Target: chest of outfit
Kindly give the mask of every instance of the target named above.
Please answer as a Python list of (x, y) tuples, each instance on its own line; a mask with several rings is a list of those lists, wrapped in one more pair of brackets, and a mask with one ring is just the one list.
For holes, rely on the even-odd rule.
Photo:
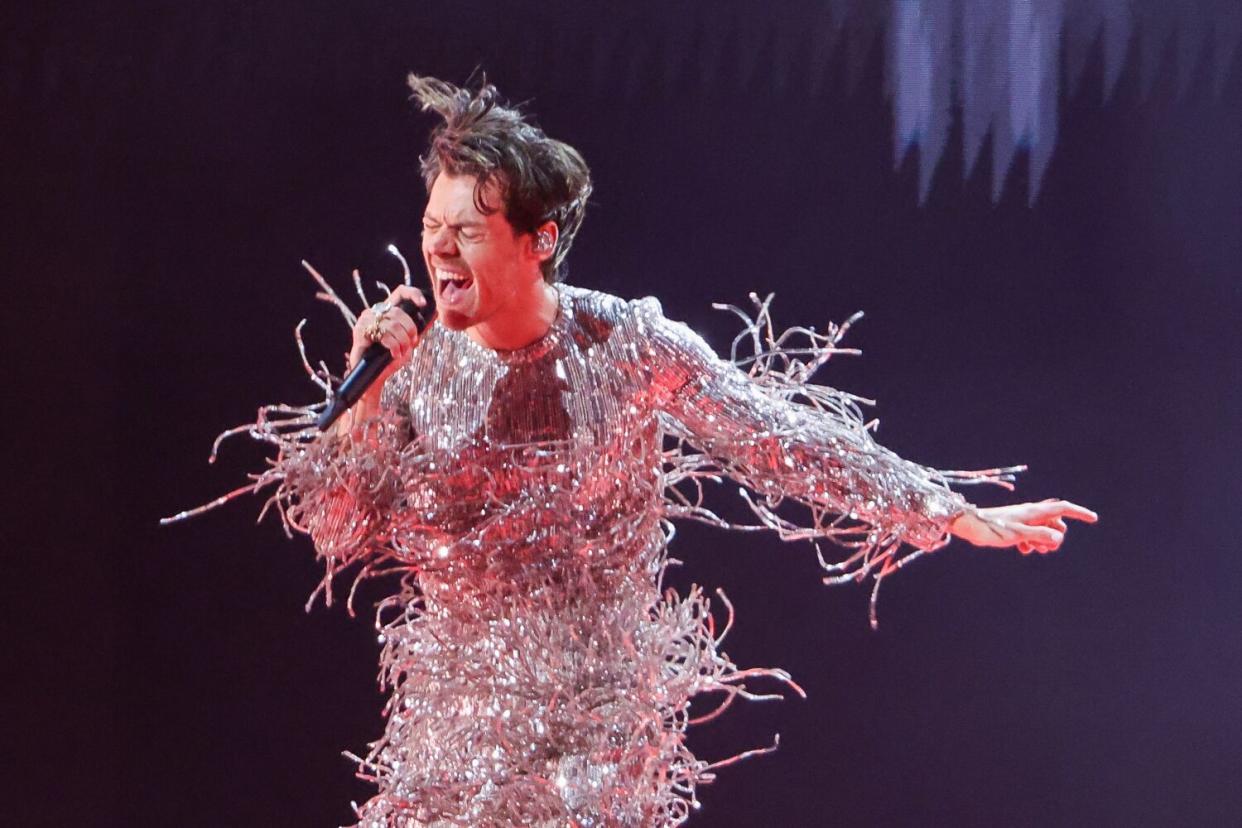
[[(636, 508), (657, 495), (661, 470), (659, 425), (637, 357), (638, 349), (605, 329), (575, 325), (564, 319), (541, 346), (507, 355), (483, 349), (463, 334), (441, 330), (419, 345), (408, 369), (408, 396), (403, 400), (428, 473), (407, 481), (407, 493), (431, 525), (450, 534), (475, 530), (495, 516), (533, 526), (567, 521), (598, 526), (607, 515)], [(505, 535), (520, 528), (508, 526)]]

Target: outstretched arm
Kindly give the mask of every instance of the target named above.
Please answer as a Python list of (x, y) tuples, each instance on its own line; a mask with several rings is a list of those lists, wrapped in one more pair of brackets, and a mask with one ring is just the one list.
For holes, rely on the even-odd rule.
[[(690, 328), (665, 318), (654, 298), (636, 303), (655, 392), (673, 433), (701, 451), (717, 468), (760, 496), (749, 503), (765, 524), (789, 539), (830, 538), (851, 550), (844, 560), (825, 565), (834, 580), (886, 575), (919, 553), (936, 549), (955, 535), (978, 545), (1017, 546), (1024, 551), (1049, 551), (1062, 541), (1065, 518), (1094, 520), (1091, 512), (1060, 500), (980, 510), (948, 487), (948, 483), (1007, 482), (1015, 469), (994, 469), (982, 472), (943, 472), (907, 461), (876, 443), (863, 421), (854, 397), (810, 382), (811, 375), (835, 349), (840, 330), (821, 335), (803, 329), (777, 338), (772, 332), (764, 303), (749, 328), (757, 354), (723, 361)], [(795, 524), (780, 504), (794, 499), (811, 510), (809, 525)], [(915, 548), (913, 552), (901, 551), (902, 543)]]
[[(863, 421), (854, 397), (811, 382), (788, 364), (754, 359), (731, 362), (719, 358), (700, 337), (683, 324), (666, 319), (653, 298), (637, 303), (646, 333), (653, 387), (661, 398), (660, 407), (671, 419), (672, 431), (711, 458), (723, 471), (756, 493), (771, 500), (791, 498), (832, 513), (835, 525), (851, 522), (870, 524), (870, 531), (928, 550), (946, 541), (949, 524), (972, 508), (965, 498), (949, 489), (945, 483), (956, 476), (908, 462), (876, 443)], [(831, 352), (832, 345), (821, 342), (817, 350)], [(799, 350), (807, 357), (813, 348), (805, 347)], [(750, 365), (750, 373), (738, 366)]]

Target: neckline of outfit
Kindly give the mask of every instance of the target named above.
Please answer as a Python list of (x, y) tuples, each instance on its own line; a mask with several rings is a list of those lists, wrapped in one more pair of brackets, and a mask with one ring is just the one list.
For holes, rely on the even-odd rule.
[(566, 323), (571, 315), (568, 305), (572, 302), (569, 293), (560, 282), (552, 285), (557, 294), (557, 312), (545, 334), (528, 344), (516, 349), (508, 350), (488, 348), (476, 342), (465, 332), (457, 332), (470, 347), (503, 363), (514, 363), (527, 362), (541, 357), (561, 342)]

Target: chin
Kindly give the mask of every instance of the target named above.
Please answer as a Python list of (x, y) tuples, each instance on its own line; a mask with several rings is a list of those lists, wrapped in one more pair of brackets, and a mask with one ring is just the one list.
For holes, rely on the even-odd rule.
[(472, 326), (474, 322), (470, 316), (457, 312), (441, 308), (437, 310), (437, 323), (444, 326), (447, 329), (455, 331), (463, 331)]

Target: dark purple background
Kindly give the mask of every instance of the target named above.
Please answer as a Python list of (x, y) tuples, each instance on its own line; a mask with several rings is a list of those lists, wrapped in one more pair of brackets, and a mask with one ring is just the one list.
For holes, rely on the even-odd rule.
[[(864, 587), (822, 588), (811, 549), (686, 526), (675, 543), (676, 583), (725, 587), (739, 614), (726, 649), (739, 664), (786, 666), (811, 698), (742, 707), (690, 736), (699, 755), (714, 759), (782, 737), (780, 752), (722, 772), (693, 825), (873, 825), (1225, 824), (1242, 819), (1242, 561), (1239, 557), (1239, 263), (1242, 259), (1242, 74), (1236, 60), (1220, 99), (1198, 82), (1180, 99), (1166, 70), (1142, 99), (1131, 58), (1113, 99), (1101, 104), (1098, 54), (1081, 88), (1063, 92), (1060, 143), (1033, 209), (1019, 173), (998, 205), (990, 202), (987, 161), (965, 182), (955, 137), (923, 207), (911, 161), (894, 171), (880, 41), (850, 45), (866, 59), (853, 87), (843, 48), (835, 50), (821, 89), (809, 94), (798, 63), (764, 45), (748, 78), (727, 61), (710, 86), (690, 72), (669, 79), (643, 34), (662, 24), (658, 6), (602, 22), (567, 4), (242, 3), (46, 6), (15, 21), (3, 40), (5, 210), (10, 382), (11, 525), (27, 531), (9, 544), (10, 683), (23, 693), (5, 717), (18, 726), (9, 762), (29, 824), (214, 825), (341, 825), (369, 791), (342, 756), (382, 732), (369, 620), (301, 606), (319, 577), (306, 540), (284, 541), (275, 520), (255, 528), (252, 499), (190, 524), (160, 529), (156, 519), (234, 487), (261, 459), (239, 442), (212, 468), (203, 463), (212, 437), (270, 400), (312, 400), (290, 334), (304, 314), (314, 354), (336, 360), (347, 335), (297, 265), (304, 256), (344, 287), (353, 265), (371, 279), (396, 277), (387, 242), (415, 255), (423, 195), (415, 164), (429, 123), (405, 101), (407, 69), (462, 81), (478, 63), (510, 98), (526, 100), (548, 132), (579, 147), (596, 173), (596, 196), (571, 260), (571, 281), (630, 297), (652, 294), (724, 349), (736, 326), (709, 304), (775, 290), (778, 322), (818, 324), (869, 311), (849, 339), (867, 355), (835, 361), (823, 379), (879, 401), (880, 440), (910, 459), (953, 469), (1027, 461), (1019, 497), (1067, 496), (1102, 513), (1098, 527), (1074, 529), (1060, 554), (1042, 560), (954, 545), (885, 585), (879, 633), (867, 629)], [(615, 51), (598, 54), (600, 28), (620, 28)], [(787, 79), (774, 91), (774, 62)]]

